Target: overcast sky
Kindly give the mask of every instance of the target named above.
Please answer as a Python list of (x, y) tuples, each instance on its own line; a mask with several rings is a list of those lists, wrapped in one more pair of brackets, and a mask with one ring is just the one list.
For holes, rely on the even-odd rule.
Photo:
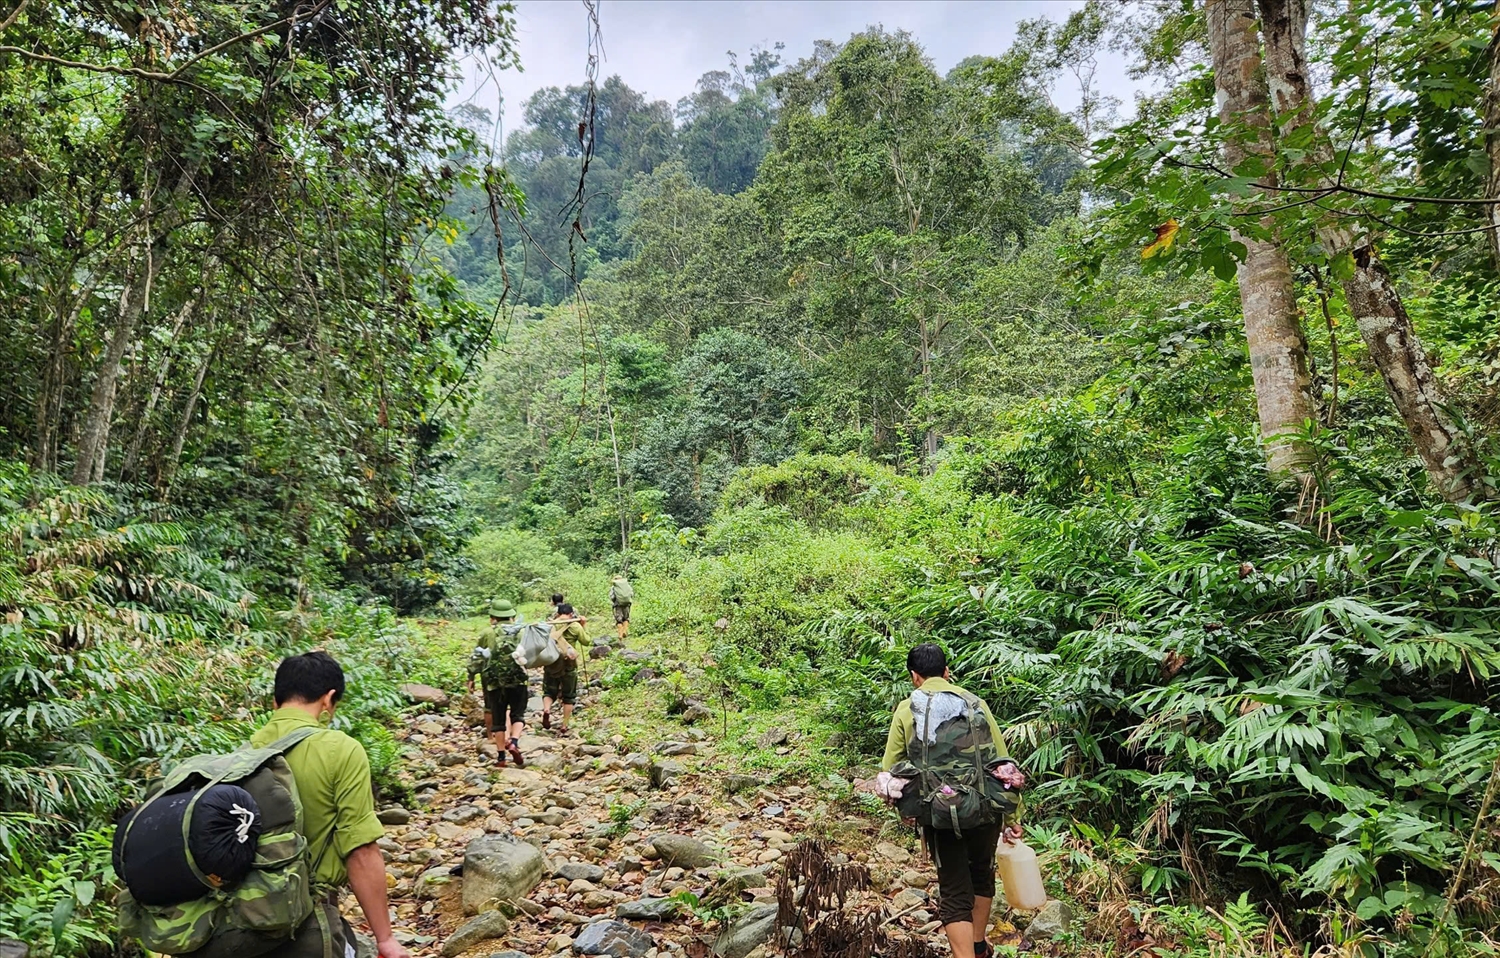
[[(600, 19), (605, 59), (598, 74), (601, 80), (617, 73), (632, 88), (672, 104), (690, 92), (701, 74), (727, 66), (726, 51), (735, 50), (746, 63), (751, 47), (786, 43), (783, 59), (790, 63), (811, 53), (815, 39), (842, 40), (872, 24), (909, 31), (920, 41), (940, 72), (973, 54), (998, 55), (1014, 40), (1016, 22), (1041, 16), (1061, 20), (1083, 0), (751, 0), (599, 0)], [(465, 64), (465, 78), (449, 99), (452, 104), (471, 102), (495, 111), (503, 93), (505, 132), (512, 131), (521, 120), (521, 105), (537, 89), (583, 82), (587, 53), (587, 24), (582, 0), (519, 0), (516, 4), (518, 51), (523, 69), (493, 73), (475, 61)], [(1130, 97), (1123, 61), (1112, 56), (1099, 64), (1101, 88), (1129, 103)], [(1056, 94), (1060, 106), (1076, 102), (1074, 91), (1063, 81)]]

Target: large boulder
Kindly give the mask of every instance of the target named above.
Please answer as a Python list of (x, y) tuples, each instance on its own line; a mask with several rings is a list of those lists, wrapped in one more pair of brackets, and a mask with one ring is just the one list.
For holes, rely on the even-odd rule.
[(655, 945), (650, 935), (623, 922), (612, 920), (592, 922), (582, 929), (574, 940), (572, 947), (575, 952), (581, 955), (605, 955), (611, 958), (643, 958)]
[(534, 846), (505, 835), (485, 835), (470, 842), (466, 848), (463, 866), (463, 905), (466, 916), (495, 908), (496, 904), (517, 902), (526, 897), (542, 880), (545, 869), (545, 860), (540, 850)]
[(778, 907), (774, 904), (764, 904), (752, 908), (736, 922), (721, 932), (713, 946), (713, 954), (719, 958), (744, 958), (752, 951), (772, 938), (776, 929)]
[(449, 703), (449, 697), (447, 693), (432, 686), (420, 683), (406, 683), (399, 686), (399, 691), (411, 701), (420, 704), (429, 704), (439, 707), (446, 707)]
[(29, 946), (22, 942), (12, 939), (0, 939), (0, 958), (28, 958), (29, 952)]
[(651, 842), (653, 848), (661, 860), (668, 866), (673, 866), (689, 869), (703, 868), (719, 860), (719, 854), (702, 842), (686, 836), (670, 835), (660, 835), (653, 838)]
[(509, 921), (498, 911), (488, 911), (468, 920), (450, 935), (442, 947), (442, 954), (448, 958), (464, 953), (480, 942), (504, 937), (509, 928)]

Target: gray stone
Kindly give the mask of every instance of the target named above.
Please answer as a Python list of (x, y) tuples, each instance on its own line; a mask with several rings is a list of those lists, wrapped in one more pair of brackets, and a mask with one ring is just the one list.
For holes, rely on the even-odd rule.
[(400, 806), (394, 806), (377, 812), (377, 818), (383, 825), (404, 825), (409, 823), (411, 818), (410, 812)]
[(609, 657), (612, 650), (608, 645), (595, 645), (590, 650), (589, 655), (590, 659), (597, 660)]
[(703, 868), (719, 860), (719, 854), (702, 842), (686, 836), (670, 835), (658, 835), (651, 840), (652, 847), (660, 858), (666, 865), (692, 869)]
[(624, 763), (628, 768), (645, 768), (651, 765), (651, 758), (645, 753), (637, 752), (629, 755), (625, 758)]
[(499, 902), (515, 902), (527, 896), (542, 879), (545, 868), (545, 860), (540, 850), (531, 844), (519, 841), (507, 835), (486, 835), (470, 842), (466, 848), (463, 866), (463, 907), (466, 915), (475, 915)]
[(755, 949), (770, 940), (775, 932), (778, 910), (776, 904), (765, 904), (754, 907), (731, 926), (721, 932), (713, 947), (713, 953), (719, 958), (745, 958)]
[(454, 931), (443, 945), (442, 954), (448, 958), (461, 954), (480, 942), (504, 937), (509, 929), (509, 921), (498, 911), (488, 911), (468, 920)]
[(653, 787), (659, 789), (665, 788), (676, 783), (684, 770), (682, 764), (669, 760), (656, 763), (651, 763), (649, 771), (650, 780)]
[(784, 806), (778, 804), (766, 805), (762, 810), (762, 815), (769, 818), (773, 818), (780, 817), (784, 814), (785, 810)]
[(603, 880), (605, 873), (604, 868), (598, 865), (584, 862), (565, 862), (554, 869), (554, 876), (571, 881), (581, 879), (596, 883)]
[(529, 958), (531, 957), (519, 951), (509, 950), (491, 954), (487, 958)]
[(407, 683), (399, 686), (399, 691), (414, 703), (431, 704), (440, 707), (446, 707), (450, 701), (447, 693), (431, 686), (419, 683)]
[(465, 764), (468, 762), (468, 758), (458, 753), (449, 753), (442, 756), (438, 759), (438, 765), (445, 767), (451, 767)]
[(722, 617), (714, 622), (714, 628), (720, 631), (726, 631), (730, 626), (730, 621), (728, 618)]
[(378, 952), (376, 941), (372, 936), (360, 931), (355, 930), (355, 958), (377, 958)]
[(415, 883), (415, 894), (418, 899), (437, 899), (441, 894), (443, 887), (449, 884), (453, 879), (449, 868), (444, 866), (429, 868), (421, 873)]
[(637, 683), (645, 683), (650, 684), (658, 679), (658, 675), (656, 671), (648, 666), (639, 670), (636, 674), (635, 679)]
[(614, 920), (604, 920), (591, 923), (582, 929), (573, 942), (573, 951), (583, 955), (607, 955), (613, 958), (642, 958), (655, 947), (652, 936), (626, 923)]
[(619, 904), (616, 908), (616, 917), (622, 919), (653, 921), (666, 921), (676, 916), (681, 909), (681, 903), (675, 899), (661, 898), (644, 898)]
[(1075, 908), (1065, 902), (1057, 900), (1048, 900), (1036, 913), (1026, 931), (1026, 937), (1034, 942), (1049, 941), (1053, 938), (1069, 931), (1076, 918)]
[(697, 751), (696, 745), (688, 742), (663, 742), (656, 745), (656, 751), (660, 754), (666, 756), (672, 756), (695, 755)]
[(763, 733), (757, 740), (757, 745), (763, 749), (769, 749), (786, 743), (789, 737), (789, 733), (786, 730), (778, 728), (772, 728)]
[(687, 706), (680, 717), (682, 723), (690, 725), (697, 722), (715, 718), (712, 710), (701, 704), (694, 703)]
[(459, 824), (465, 824), (485, 815), (484, 811), (476, 806), (472, 805), (466, 805), (451, 809), (443, 813), (441, 817), (443, 821)]
[(724, 784), (727, 792), (734, 794), (752, 790), (759, 785), (759, 780), (752, 776), (740, 774), (730, 774), (725, 777)]

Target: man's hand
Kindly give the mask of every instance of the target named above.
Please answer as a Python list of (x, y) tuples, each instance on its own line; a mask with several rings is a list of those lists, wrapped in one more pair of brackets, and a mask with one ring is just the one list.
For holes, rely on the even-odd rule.
[(1007, 843), (1014, 843), (1022, 838), (1022, 828), (1018, 825), (1012, 825), (1004, 828), (1002, 835), (1002, 840)]
[(997, 767), (993, 772), (993, 776), (1004, 785), (1018, 791), (1024, 788), (1026, 783), (1026, 777), (1019, 767), (1013, 763), (1008, 762)]
[(467, 691), (472, 695), (475, 691), (475, 684), (474, 680), (472, 676), (470, 676), (467, 682)]
[(402, 945), (393, 938), (389, 938), (377, 943), (377, 951), (380, 958), (411, 958), (410, 952)]

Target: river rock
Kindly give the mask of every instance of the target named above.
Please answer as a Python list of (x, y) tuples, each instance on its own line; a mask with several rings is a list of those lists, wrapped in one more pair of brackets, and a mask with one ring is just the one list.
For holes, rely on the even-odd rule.
[(545, 868), (545, 861), (540, 849), (506, 835), (486, 835), (470, 842), (466, 848), (463, 866), (463, 907), (466, 915), (474, 915), (498, 902), (516, 902), (525, 897), (541, 881)]
[(519, 951), (509, 950), (492, 954), (487, 958), (529, 958), (531, 957)]
[(377, 819), (384, 825), (396, 826), (409, 824), (411, 817), (410, 812), (401, 806), (393, 806), (377, 812)]
[(499, 911), (487, 911), (469, 920), (456, 929), (443, 945), (442, 954), (448, 958), (461, 954), (482, 941), (501, 938), (505, 936), (509, 928), (509, 922)]
[(484, 811), (473, 805), (465, 805), (448, 810), (442, 814), (442, 821), (462, 825), (484, 816)]
[(0, 941), (0, 958), (28, 958), (29, 952), (29, 946), (19, 941), (12, 939), (4, 939)]
[(1056, 936), (1066, 933), (1076, 919), (1076, 913), (1072, 906), (1059, 900), (1049, 900), (1037, 911), (1026, 931), (1026, 937), (1033, 942), (1049, 941)]
[(726, 791), (733, 794), (751, 790), (757, 787), (760, 780), (753, 776), (740, 774), (730, 774), (725, 777), (724, 783)]
[(416, 898), (430, 900), (440, 897), (443, 887), (449, 884), (453, 879), (449, 867), (444, 866), (429, 868), (422, 872), (416, 880), (415, 885)]
[(703, 704), (694, 703), (687, 706), (680, 717), (682, 723), (690, 725), (701, 721), (714, 719), (714, 712)]
[(757, 740), (757, 745), (762, 749), (769, 749), (786, 743), (790, 735), (785, 729), (772, 728), (761, 734)]
[(666, 760), (658, 763), (651, 763), (649, 767), (649, 777), (653, 788), (662, 789), (675, 784), (684, 770), (681, 764), (670, 760)]
[(638, 900), (619, 904), (616, 908), (616, 917), (622, 919), (650, 921), (667, 921), (676, 916), (682, 907), (678, 900), (665, 898), (643, 898)]
[(627, 924), (616, 920), (605, 920), (591, 923), (582, 929), (572, 943), (574, 951), (583, 955), (606, 955), (612, 958), (643, 958), (655, 945), (650, 935)]
[(605, 875), (605, 869), (599, 865), (583, 862), (566, 862), (557, 866), (553, 872), (554, 876), (570, 881), (583, 880), (596, 883), (602, 881)]
[(717, 861), (720, 857), (715, 851), (701, 841), (686, 836), (670, 835), (658, 835), (651, 840), (651, 845), (655, 852), (666, 865), (694, 869), (703, 868)]
[(771, 939), (775, 931), (778, 909), (775, 904), (753, 906), (746, 914), (719, 935), (713, 946), (713, 954), (719, 958), (744, 958), (758, 947)]
[(448, 753), (438, 758), (438, 765), (444, 767), (452, 767), (468, 763), (468, 758), (462, 754), (456, 753)]
[(449, 703), (449, 697), (447, 693), (432, 686), (419, 683), (407, 683), (399, 686), (399, 691), (414, 703), (434, 705), (440, 707), (446, 707)]

